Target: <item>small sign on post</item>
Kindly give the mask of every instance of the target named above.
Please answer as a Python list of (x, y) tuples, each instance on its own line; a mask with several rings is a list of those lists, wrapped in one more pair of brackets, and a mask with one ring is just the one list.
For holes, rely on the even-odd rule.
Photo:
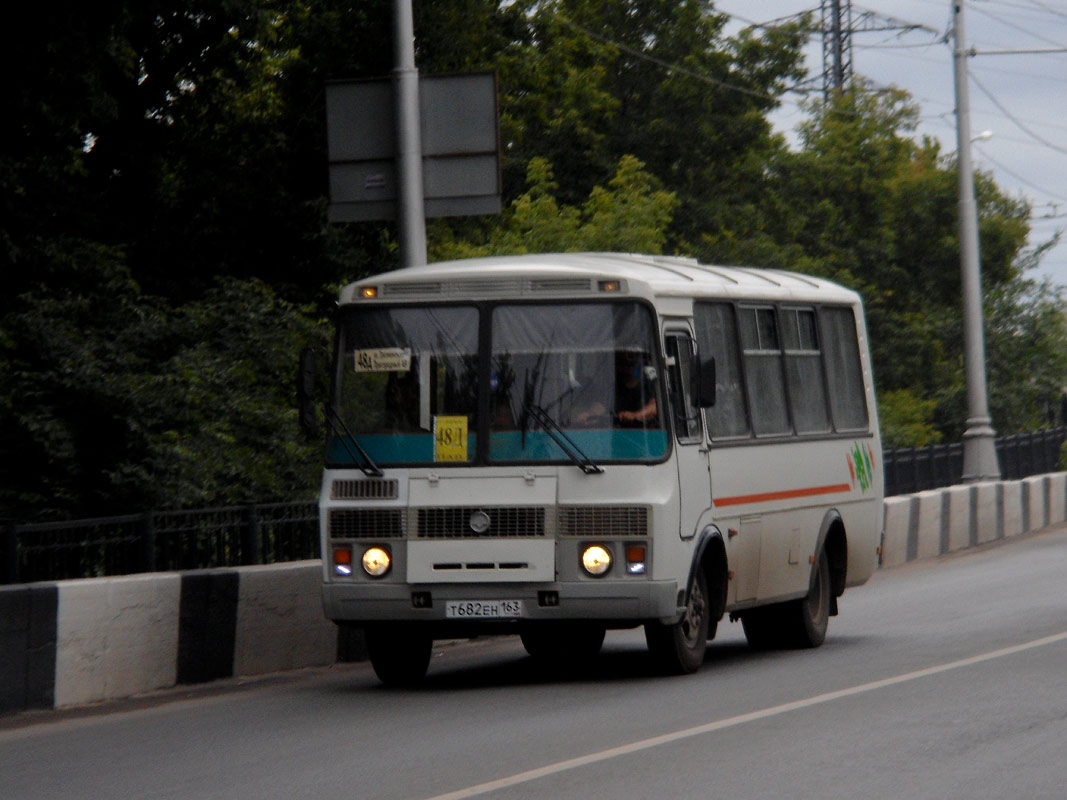
[[(501, 207), (501, 177), (496, 75), (492, 72), (466, 75), (419, 77), (419, 87), (425, 216), (434, 217), (500, 213)], [(329, 221), (334, 222), (396, 219), (398, 197), (394, 101), (391, 79), (382, 79), (328, 82), (326, 89), (327, 123), (330, 192)]]

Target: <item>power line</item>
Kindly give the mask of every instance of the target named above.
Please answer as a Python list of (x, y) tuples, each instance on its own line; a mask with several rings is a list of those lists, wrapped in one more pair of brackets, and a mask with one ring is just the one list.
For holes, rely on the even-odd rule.
[(1008, 117), (1008, 119), (1024, 132), (1040, 143), (1052, 149), (1062, 153), (1067, 154), (1067, 149), (1061, 147), (1041, 137), (1028, 128), (1019, 120), (1005, 107), (996, 98), (972, 73), (970, 78), (989, 100)]
[(1067, 19), (1067, 13), (1055, 10), (1036, 0), (1031, 0), (1025, 4), (1017, 2), (1010, 2), (1007, 0), (988, 0), (991, 4), (1033, 12), (1049, 14)]
[(1005, 166), (997, 160), (987, 155), (984, 150), (979, 150), (983, 159), (995, 165), (998, 169), (1014, 178), (1032, 189), (1050, 197), (1067, 202), (1067, 198), (1057, 194), (1045, 188), (1036, 185), (1027, 179)]
[(1051, 14), (1067, 19), (1067, 13), (1053, 9), (1038, 0), (1030, 0), (1032, 6), (1035, 6)]
[[(557, 21), (595, 40), (640, 59), (656, 64), (672, 72), (684, 75), (718, 87), (733, 90), (757, 99), (776, 103), (782, 102), (780, 98), (770, 94), (753, 90), (726, 82), (658, 58), (640, 50), (610, 39), (581, 26), (557, 12), (553, 15)], [(794, 89), (787, 86), (783, 91), (787, 92)]]
[(988, 11), (980, 6), (974, 6), (974, 10), (1006, 26), (1045, 42), (1058, 46), (1062, 46), (1060, 42), (1047, 38), (1040, 34), (1034, 32), (1015, 24), (1014, 23)]

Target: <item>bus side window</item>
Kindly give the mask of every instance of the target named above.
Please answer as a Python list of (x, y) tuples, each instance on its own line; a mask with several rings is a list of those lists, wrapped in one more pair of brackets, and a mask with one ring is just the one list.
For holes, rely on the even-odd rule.
[(704, 412), (712, 439), (743, 437), (749, 436), (749, 426), (741, 372), (739, 347), (734, 308), (728, 303), (695, 303), (694, 319), (698, 340), (698, 350), (704, 358), (714, 358), (716, 366), (716, 404)]
[(789, 435), (793, 432), (787, 408), (783, 373), (782, 354), (776, 310), (773, 306), (740, 307), (741, 336), (746, 378), (754, 432), (759, 436)]
[(830, 417), (823, 374), (822, 353), (820, 349), (814, 309), (785, 307), (781, 309), (782, 331), (788, 389), (794, 424), (798, 434), (813, 433), (824, 433), (830, 431)]
[(821, 314), (825, 357), (830, 393), (830, 402), (835, 429), (840, 431), (867, 430), (869, 422), (857, 337), (855, 316), (851, 308), (823, 308)]

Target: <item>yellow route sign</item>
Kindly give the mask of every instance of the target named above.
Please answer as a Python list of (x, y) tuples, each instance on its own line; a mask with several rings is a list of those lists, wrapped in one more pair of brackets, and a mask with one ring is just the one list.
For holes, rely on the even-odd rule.
[(434, 455), (435, 461), (468, 461), (468, 421), (466, 416), (434, 416)]

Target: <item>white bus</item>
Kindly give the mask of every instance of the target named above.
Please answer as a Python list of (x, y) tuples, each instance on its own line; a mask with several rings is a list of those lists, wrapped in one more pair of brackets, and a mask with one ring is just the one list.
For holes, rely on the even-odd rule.
[(740, 621), (752, 647), (819, 647), (845, 587), (866, 582), (876, 566), (883, 516), (881, 448), (862, 304), (858, 294), (819, 278), (784, 271), (706, 266), (685, 258), (613, 254), (558, 254), (474, 259), (403, 269), (354, 282), (341, 291), (327, 454), (320, 501), (324, 613), (339, 624), (362, 627), (375, 673), (387, 684), (411, 684), (425, 677), (434, 639), (514, 632), (536, 659), (578, 659), (598, 653), (607, 629), (643, 626), (650, 653), (667, 673), (695, 672), (723, 615)]

